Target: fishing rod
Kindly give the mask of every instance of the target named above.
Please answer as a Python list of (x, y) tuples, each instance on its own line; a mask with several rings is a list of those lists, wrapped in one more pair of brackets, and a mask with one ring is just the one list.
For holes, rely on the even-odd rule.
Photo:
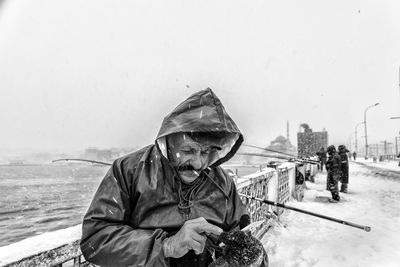
[[(255, 148), (272, 152), (278, 153), (292, 157), (290, 158), (286, 157), (269, 155), (260, 153), (235, 153), (239, 155), (255, 156), (259, 156), (264, 157), (281, 159), (288, 160), (294, 160), (300, 162), (304, 162), (311, 163), (316, 164), (314, 163), (319, 163), (319, 161), (317, 161), (309, 159), (301, 159), (294, 155), (287, 153), (261, 147), (245, 144), (242, 145), (245, 146)], [(51, 162), (66, 161), (74, 161), (89, 162), (89, 163), (105, 165), (111, 166), (113, 164), (104, 162), (92, 160), (73, 158), (65, 158), (61, 159), (54, 160)]]
[(264, 148), (252, 145), (244, 144), (243, 145), (243, 146), (255, 148), (271, 152), (279, 153), (282, 154), (293, 157), (298, 157), (292, 154), (287, 153), (275, 150)]
[[(295, 155), (291, 154), (275, 150), (264, 148), (256, 146), (245, 144), (243, 144), (243, 146), (255, 148), (271, 152), (273, 152), (289, 156), (294, 159), (302, 160), (304, 160), (299, 158)], [(319, 163), (319, 161), (311, 160), (312, 159), (308, 159), (306, 160), (310, 162), (309, 163), (313, 162), (314, 163)], [(288, 158), (283, 158), (286, 159), (290, 159)], [(259, 155), (263, 155), (265, 154), (261, 154)]]
[[(76, 161), (87, 162), (95, 164), (99, 164), (103, 165), (112, 166), (112, 165), (113, 164), (99, 161), (85, 159), (69, 158), (64, 158), (62, 159), (52, 160), (52, 162), (67, 161)], [(258, 153), (235, 153), (239, 155), (254, 156), (258, 156), (271, 158), (275, 158), (287, 160), (292, 160), (292, 158), (283, 157), (279, 156), (275, 156)], [(299, 162), (305, 162), (314, 164), (316, 162), (308, 160), (294, 159), (295, 160)]]
[(273, 158), (281, 159), (290, 160), (290, 158), (286, 157), (271, 155), (259, 153), (242, 152), (237, 152), (236, 155), (254, 156), (258, 156), (262, 157)]
[(259, 153), (254, 153), (242, 152), (238, 152), (237, 155), (254, 156), (258, 156), (262, 157), (273, 158), (282, 159), (291, 161), (292, 160), (299, 162), (304, 162), (313, 164), (317, 164), (318, 162), (313, 160), (307, 159), (292, 158), (279, 156), (265, 154)]
[(371, 227), (367, 226), (360, 225), (331, 217), (319, 214), (304, 210), (289, 206), (280, 203), (267, 200), (254, 197), (239, 193), (240, 196), (245, 197), (249, 199), (255, 200), (266, 204), (278, 207), (296, 211), (302, 213), (303, 213), (317, 217), (336, 222), (345, 225), (361, 229), (367, 232), (371, 232)]
[(67, 161), (76, 161), (89, 162), (94, 164), (98, 164), (112, 166), (112, 164), (110, 163), (103, 162), (99, 161), (83, 159), (73, 159), (66, 158), (62, 159), (52, 160), (52, 162)]
[[(357, 228), (361, 229), (367, 232), (371, 232), (371, 227), (367, 226), (364, 226), (353, 223), (338, 219), (323, 215), (304, 210), (296, 208), (279, 203), (267, 200), (254, 197), (239, 193), (240, 196), (245, 197), (249, 199), (255, 200), (266, 204), (278, 207), (296, 211), (302, 213), (303, 213), (328, 220), (332, 221)], [(113, 164), (104, 162), (84, 159), (72, 159), (66, 158), (64, 159), (60, 159), (54, 160), (51, 162), (68, 161), (78, 161), (87, 162), (104, 165), (111, 166)]]

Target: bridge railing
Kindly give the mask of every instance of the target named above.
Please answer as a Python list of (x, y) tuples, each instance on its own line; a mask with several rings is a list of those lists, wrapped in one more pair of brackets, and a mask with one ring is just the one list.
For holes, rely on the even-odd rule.
[[(239, 193), (241, 193), (253, 197), (270, 200), (274, 202), (285, 203), (290, 200), (290, 198), (295, 189), (295, 163), (285, 163), (275, 168), (265, 168), (258, 172), (242, 177), (237, 180), (237, 186)], [(242, 201), (246, 204), (253, 222), (267, 219), (270, 214), (274, 212), (279, 215), (284, 211), (282, 209), (261, 203), (261, 202), (244, 197), (242, 197)]]
[[(265, 168), (255, 173), (242, 177), (237, 178), (236, 184), (239, 192), (246, 195), (281, 203), (285, 203), (291, 199), (294, 194), (295, 188), (296, 164), (288, 162), (282, 164), (276, 168)], [(58, 266), (56, 267), (67, 266), (75, 267), (82, 266), (95, 266), (85, 261), (80, 250), (79, 243), (79, 239), (69, 244), (66, 244), (60, 247), (37, 254), (6, 265), (6, 267), (39, 266)], [(242, 200), (246, 205), (249, 211), (252, 222), (261, 222), (255, 232), (255, 236), (261, 236), (266, 230), (265, 224), (271, 219), (269, 215), (274, 214), (278, 216), (282, 214), (283, 209), (275, 207), (242, 197)], [(312, 177), (317, 173), (317, 165), (306, 163), (304, 167), (309, 172)]]

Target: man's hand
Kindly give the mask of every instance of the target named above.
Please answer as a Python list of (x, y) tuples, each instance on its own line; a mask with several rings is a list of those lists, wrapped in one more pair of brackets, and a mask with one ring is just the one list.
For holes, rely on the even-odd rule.
[(191, 249), (193, 249), (197, 255), (203, 252), (205, 246), (206, 238), (207, 240), (206, 234), (213, 234), (219, 236), (223, 232), (222, 229), (216, 226), (209, 223), (202, 217), (192, 220), (186, 221), (179, 231), (175, 235), (165, 239), (163, 242), (163, 250), (165, 257), (179, 258), (183, 256)]

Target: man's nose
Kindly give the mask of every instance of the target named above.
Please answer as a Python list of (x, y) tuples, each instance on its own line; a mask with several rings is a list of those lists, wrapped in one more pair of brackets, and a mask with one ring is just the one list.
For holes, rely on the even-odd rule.
[(196, 170), (200, 170), (203, 166), (203, 157), (202, 159), (201, 155), (193, 155), (191, 159), (191, 163), (192, 167)]

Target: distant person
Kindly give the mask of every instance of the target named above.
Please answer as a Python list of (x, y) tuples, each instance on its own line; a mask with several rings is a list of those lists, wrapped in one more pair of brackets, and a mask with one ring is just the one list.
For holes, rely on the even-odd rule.
[(318, 165), (319, 170), (323, 171), (323, 170), (324, 165), (326, 169), (326, 158), (327, 158), (325, 149), (323, 148), (325, 147), (321, 147), (321, 148), (316, 154), (318, 157), (319, 163), (319, 167)]
[[(397, 156), (397, 158), (400, 158), (400, 152)], [(399, 160), (398, 166), (400, 166), (400, 162)]]
[(340, 178), (341, 167), (340, 164), (340, 156), (337, 154), (335, 146), (331, 145), (327, 148), (327, 151), (329, 156), (326, 163), (326, 168), (328, 173), (327, 175), (328, 189), (331, 193), (333, 201), (340, 201), (340, 199), (338, 187), (338, 182)]
[[(234, 180), (219, 166), (234, 156), (243, 141), (243, 137), (235, 123), (227, 113), (220, 101), (210, 88), (194, 94), (180, 104), (164, 118), (155, 143), (116, 160), (102, 181), (83, 220), (82, 229), (81, 250), (86, 260), (99, 266), (130, 266), (179, 267), (184, 266), (205, 267), (214, 261), (211, 252), (219, 245), (215, 237), (224, 232), (243, 228), (250, 223), (249, 215), (237, 192)], [(267, 266), (267, 256), (261, 266)]]
[(344, 146), (346, 145), (339, 145), (338, 149), (338, 153), (340, 157), (341, 163), (341, 178), (340, 176), (341, 187), (340, 192), (346, 193), (348, 192), (349, 174), (349, 163), (347, 153), (350, 151)]
[(352, 153), (354, 161), (356, 160), (357, 154), (355, 151)]
[(305, 181), (305, 165), (301, 162), (295, 164), (295, 170), (296, 174), (295, 179), (295, 189), (292, 195), (298, 201), (302, 201), (304, 197)]

